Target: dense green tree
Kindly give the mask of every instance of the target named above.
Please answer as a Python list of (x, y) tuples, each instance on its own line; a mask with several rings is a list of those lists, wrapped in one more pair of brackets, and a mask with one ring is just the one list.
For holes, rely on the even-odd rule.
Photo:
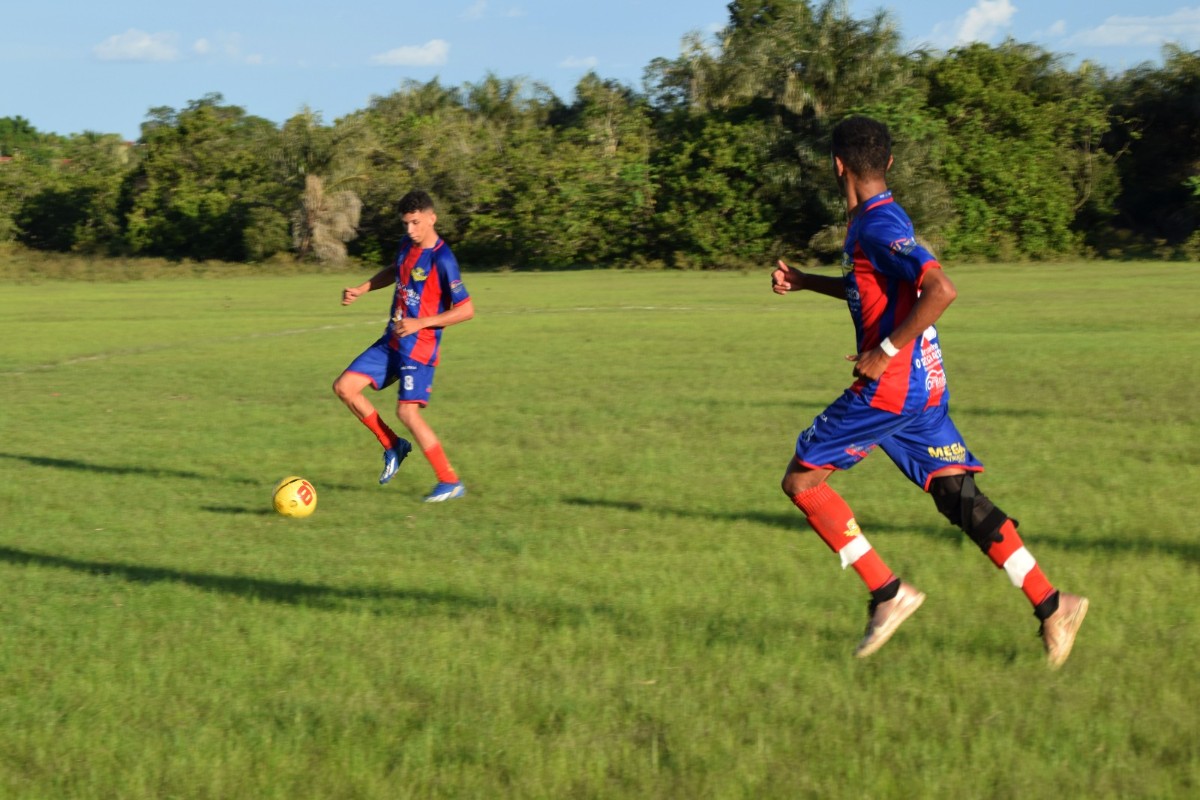
[(125, 243), (132, 253), (176, 258), (242, 260), (248, 257), (246, 229), (262, 222), (261, 215), (252, 218), (250, 211), (264, 206), (278, 209), (287, 202), (283, 188), (273, 178), (266, 154), (277, 149), (278, 131), (270, 121), (248, 115), (241, 107), (223, 105), (221, 95), (208, 95), (179, 112), (169, 108), (152, 109), (149, 120), (142, 127), (140, 164), (127, 181), (125, 189)]
[(1176, 46), (1167, 46), (1161, 68), (1146, 64), (1130, 70), (1111, 84), (1109, 90), (1115, 126), (1105, 145), (1117, 157), (1121, 175), (1121, 195), (1117, 202), (1121, 224), (1144, 236), (1172, 243), (1182, 243), (1200, 227), (1200, 206), (1195, 193), (1195, 178), (1200, 175), (1200, 51), (1186, 51)]
[[(911, 82), (913, 60), (902, 52), (899, 30), (888, 13), (880, 12), (865, 20), (852, 17), (844, 0), (830, 0), (816, 5), (805, 0), (736, 0), (729, 4), (730, 19), (713, 47), (705, 47), (694, 37), (685, 43), (685, 52), (674, 62), (654, 61), (647, 73), (650, 95), (670, 117), (683, 113), (720, 116), (727, 125), (750, 124), (754, 132), (740, 139), (759, 145), (757, 153), (738, 148), (745, 162), (738, 167), (760, 186), (755, 196), (774, 211), (770, 237), (792, 252), (807, 249), (815, 236), (844, 219), (844, 208), (829, 174), (828, 132), (832, 125), (857, 107), (881, 103)], [(674, 188), (664, 184), (663, 194), (671, 194)]]
[(1094, 79), (1091, 66), (1085, 64), (1077, 74), (1067, 71), (1056, 56), (1037, 47), (1009, 41), (995, 48), (981, 43), (958, 49), (931, 64), (929, 71), (929, 110), (945, 123), (947, 151), (941, 168), (953, 193), (959, 221), (948, 234), (953, 254), (1004, 259), (1024, 257), (1045, 258), (1076, 251), (1082, 239), (1074, 228), (1075, 216), (1086, 206), (1102, 209), (1106, 199), (1096, 193), (1107, 185), (1099, 173), (1111, 168), (1111, 163), (1098, 146), (1107, 128), (1102, 82)]
[[(649, 162), (653, 134), (644, 101), (627, 88), (588, 73), (575, 86), (575, 103), (556, 112), (552, 136), (532, 135), (530, 129), (512, 131), (521, 135), (514, 143), (523, 151), (523, 172), (511, 176), (516, 188), (507, 217), (517, 236), (513, 243), (517, 262), (541, 266), (561, 264), (613, 264), (645, 259), (653, 218), (656, 189)], [(527, 157), (540, 150), (540, 159)]]
[(19, 115), (12, 117), (0, 117), (0, 157), (11, 157), (22, 154), (35, 160), (45, 161), (54, 157), (56, 147), (60, 141), (58, 135), (41, 133), (26, 119)]
[(685, 124), (674, 129), (677, 135), (662, 143), (656, 158), (656, 173), (663, 187), (656, 216), (657, 246), (661, 259), (680, 267), (723, 268), (766, 262), (778, 249), (771, 233), (777, 212), (766, 199), (758, 167), (758, 159), (769, 136), (765, 122), (753, 120), (729, 121), (714, 113), (689, 118)]
[(40, 188), (26, 196), (15, 216), (21, 242), (37, 249), (99, 253), (111, 252), (118, 245), (121, 225), (118, 208), (122, 180), (130, 168), (133, 157), (133, 148), (117, 135), (85, 133), (65, 139), (58, 147), (58, 157), (41, 171)]

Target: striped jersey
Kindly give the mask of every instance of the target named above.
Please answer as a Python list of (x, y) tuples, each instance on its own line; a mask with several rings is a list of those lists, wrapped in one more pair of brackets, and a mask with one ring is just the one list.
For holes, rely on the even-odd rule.
[[(889, 190), (864, 201), (849, 223), (843, 254), (843, 276), (849, 308), (856, 329), (857, 351), (861, 353), (877, 347), (909, 314), (919, 296), (921, 281), (928, 270), (942, 268), (933, 254), (916, 242), (913, 226), (905, 211), (894, 200)], [(916, 413), (948, 402), (947, 383), (935, 326), (930, 326), (915, 340), (907, 345), (891, 360), (882, 376), (876, 382), (861, 378), (852, 385), (851, 391), (864, 395), (873, 407), (896, 413)]]
[(429, 317), (446, 311), (470, 299), (461, 277), (457, 261), (447, 244), (439, 237), (431, 248), (416, 247), (406, 235), (401, 242), (395, 262), (396, 283), (389, 322), (385, 334), (390, 348), (419, 363), (437, 366), (443, 329), (439, 327), (421, 329), (417, 334), (400, 337), (396, 329), (400, 320), (406, 317)]

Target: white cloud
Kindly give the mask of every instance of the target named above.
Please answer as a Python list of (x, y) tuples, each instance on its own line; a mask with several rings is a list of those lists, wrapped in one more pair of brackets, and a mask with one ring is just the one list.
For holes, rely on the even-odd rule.
[(1103, 46), (1159, 46), (1169, 42), (1178, 42), (1188, 44), (1200, 42), (1200, 7), (1182, 8), (1168, 15), (1153, 17), (1125, 16), (1111, 16), (1098, 26), (1071, 36), (1066, 43), (1070, 45)]
[(598, 58), (591, 56), (587, 57), (570, 57), (560, 62), (559, 66), (571, 69), (593, 69), (598, 66)]
[(484, 17), (488, 4), (487, 0), (477, 0), (459, 16), (464, 19), (473, 21), (481, 19)]
[(134, 28), (120, 34), (111, 36), (93, 48), (93, 54), (99, 59), (105, 61), (130, 61), (163, 62), (176, 60), (179, 55), (175, 42), (177, 38), (176, 34), (168, 32), (150, 33)]
[(208, 54), (211, 50), (211, 43), (205, 38), (200, 38), (193, 43), (192, 49), (195, 54), (202, 56)]
[(1067, 21), (1059, 19), (1046, 29), (1034, 32), (1032, 37), (1035, 41), (1047, 38), (1057, 39), (1065, 35), (1067, 28)]
[(933, 31), (932, 38), (936, 44), (946, 46), (961, 46), (976, 42), (988, 42), (1011, 24), (1013, 18), (1018, 10), (1010, 0), (978, 0), (975, 6), (951, 22), (938, 24)]
[(450, 46), (445, 40), (435, 39), (421, 45), (402, 46), (370, 57), (373, 64), (386, 66), (439, 66), (447, 63)]

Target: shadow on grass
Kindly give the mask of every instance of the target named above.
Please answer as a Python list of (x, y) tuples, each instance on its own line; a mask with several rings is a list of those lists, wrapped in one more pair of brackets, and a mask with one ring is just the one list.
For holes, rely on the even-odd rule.
[[(135, 475), (153, 477), (166, 477), (199, 480), (210, 480), (210, 477), (195, 472), (142, 466), (106, 465), (76, 460), (0, 452), (0, 458), (24, 462), (32, 466), (38, 467), (94, 473), (105, 475)], [(233, 479), (239, 483), (251, 483), (242, 479)]]
[[(719, 512), (703, 509), (674, 508), (657, 504), (648, 506), (636, 501), (610, 500), (575, 496), (563, 498), (563, 502), (569, 505), (715, 521), (743, 522), (748, 521), (766, 526), (804, 533), (811, 532), (800, 513), (795, 510), (769, 512), (756, 510)], [(1200, 564), (1200, 543), (1171, 541), (1131, 537), (1127, 539), (1101, 538), (1074, 538), (1022, 529), (1022, 535), (1032, 550), (1041, 545), (1077, 552), (1099, 551), (1116, 555), (1125, 554), (1147, 555), (1161, 554)], [(881, 519), (859, 516), (858, 521), (866, 535), (894, 533), (910, 533), (943, 542), (961, 543), (965, 535), (954, 528), (937, 524), (936, 518), (930, 525), (900, 525)]]
[(454, 619), (471, 613), (498, 613), (548, 628), (586, 627), (601, 619), (619, 635), (635, 639), (686, 635), (711, 646), (722, 644), (755, 648), (763, 652), (784, 646), (798, 635), (815, 636), (835, 643), (845, 632), (824, 625), (808, 632), (794, 620), (738, 614), (723, 608), (675, 608), (662, 615), (645, 616), (637, 610), (605, 602), (575, 604), (545, 596), (520, 595), (504, 598), (468, 595), (454, 592), (379, 588), (347, 588), (237, 576), (233, 576), (112, 562), (94, 561), (0, 546), (0, 563), (74, 571), (89, 576), (116, 578), (138, 585), (174, 584), (251, 600), (323, 611), (362, 611), (364, 604), (377, 615), (421, 616), (434, 614)]
[(371, 588), (341, 588), (322, 585), (177, 570), (170, 568), (85, 560), (0, 546), (0, 562), (21, 566), (33, 566), (69, 570), (89, 575), (120, 578), (131, 583), (143, 584), (170, 583), (261, 601), (322, 609), (344, 609), (347, 601), (398, 601), (436, 607), (453, 612), (495, 608), (498, 604), (494, 599), (467, 596), (450, 592)]
[[(200, 480), (208, 482), (221, 481), (232, 484), (251, 486), (269, 486), (275, 482), (230, 475), (213, 476), (191, 471), (140, 465), (116, 465), (102, 464), (73, 459), (0, 452), (0, 459), (23, 462), (36, 467), (91, 473), (102, 475), (125, 475), (192, 480)], [(344, 491), (353, 491), (364, 490), (368, 486), (322, 483), (322, 487)]]

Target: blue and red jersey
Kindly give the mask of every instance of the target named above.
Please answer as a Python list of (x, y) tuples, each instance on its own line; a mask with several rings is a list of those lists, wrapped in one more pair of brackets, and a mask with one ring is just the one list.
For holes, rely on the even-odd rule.
[[(916, 241), (913, 224), (888, 190), (863, 202), (849, 224), (843, 252), (843, 272), (848, 304), (856, 329), (857, 351), (861, 353), (877, 347), (910, 313), (918, 298), (923, 277), (929, 270), (942, 268), (936, 258)], [(924, 409), (947, 404), (949, 395), (936, 328), (930, 326), (918, 338), (901, 349), (877, 381), (858, 380), (850, 389), (869, 400), (872, 407), (896, 413), (918, 413)]]
[(429, 317), (446, 311), (468, 300), (469, 295), (461, 277), (459, 266), (449, 246), (439, 237), (431, 248), (418, 248), (407, 235), (401, 242), (394, 265), (396, 269), (396, 286), (391, 309), (391, 315), (385, 334), (389, 347), (417, 363), (437, 366), (443, 328), (425, 328), (414, 335), (399, 337), (395, 329), (398, 322), (405, 317)]

